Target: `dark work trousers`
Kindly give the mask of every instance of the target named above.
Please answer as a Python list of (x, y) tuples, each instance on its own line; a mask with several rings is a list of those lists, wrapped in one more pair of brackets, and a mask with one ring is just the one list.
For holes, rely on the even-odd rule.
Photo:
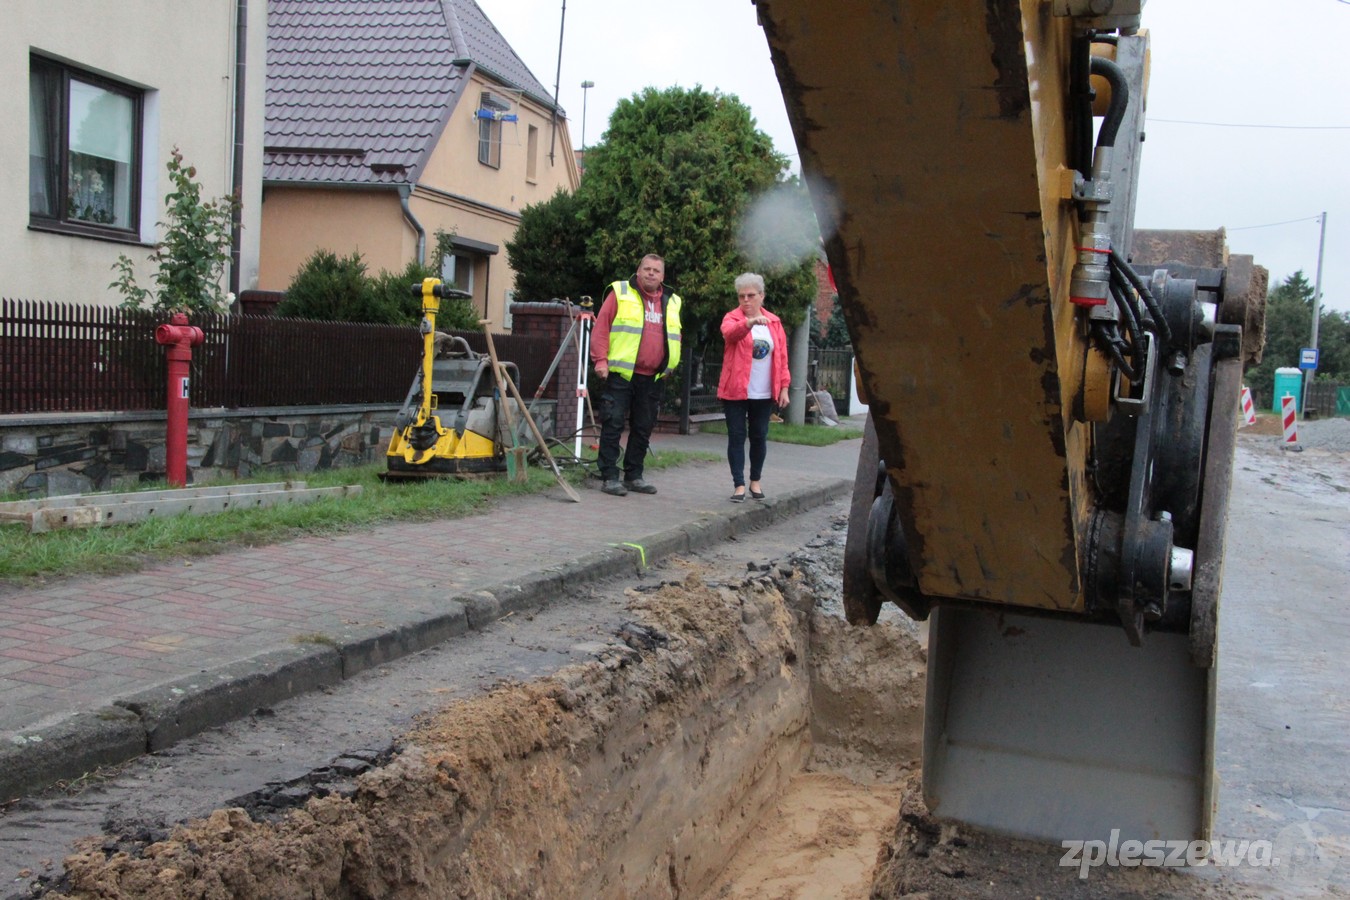
[(651, 434), (657, 421), (660, 391), (655, 376), (635, 374), (631, 381), (613, 373), (606, 378), (606, 387), (601, 399), (601, 434), (598, 458), (600, 474), (604, 480), (616, 480), (619, 476), (618, 460), (622, 433), (626, 426), (629, 430), (629, 439), (624, 451), (623, 480), (642, 479)]
[(724, 400), (723, 404), (728, 436), (727, 455), (734, 487), (744, 486), (745, 444), (749, 438), (750, 481), (756, 482), (761, 479), (767, 452), (767, 431), (774, 405), (771, 399)]

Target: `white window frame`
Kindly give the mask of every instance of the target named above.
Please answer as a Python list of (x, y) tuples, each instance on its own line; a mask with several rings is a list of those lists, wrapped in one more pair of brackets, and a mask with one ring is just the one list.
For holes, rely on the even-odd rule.
[(481, 164), (499, 170), (501, 166), (503, 135), (503, 115), (509, 111), (511, 103), (500, 96), (489, 91), (481, 91), (479, 107), (475, 113), (478, 124), (479, 139), (478, 160)]
[[(474, 295), (474, 282), (475, 256), (459, 251), (454, 251), (446, 254), (442, 257), (441, 272), (441, 280), (448, 285)], [(459, 274), (464, 274), (464, 282), (460, 284)]]

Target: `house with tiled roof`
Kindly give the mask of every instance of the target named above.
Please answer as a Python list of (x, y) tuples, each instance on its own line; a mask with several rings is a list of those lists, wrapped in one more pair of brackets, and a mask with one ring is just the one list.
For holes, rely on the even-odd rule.
[(439, 240), (447, 243), (441, 277), (472, 293), (476, 307), (495, 322), (506, 324), (514, 276), (503, 248), (516, 229), (522, 207), (549, 199), (558, 189), (575, 190), (579, 176), (563, 111), (473, 0), (269, 0), (260, 289), (281, 291), (316, 249), (346, 255), (358, 251), (371, 272), (402, 269), (411, 259), (432, 263)]
[(90, 3), (77, 0), (5, 0), (0, 40), (0, 119), (6, 126), (0, 138), (0, 260), (0, 297), (85, 305), (116, 306), (124, 298), (110, 286), (119, 255), (131, 258), (137, 283), (152, 284), (157, 267), (148, 259), (153, 245), (162, 239), (169, 180), (166, 165), (177, 147), (207, 199), (238, 193), (242, 200), (227, 287), (236, 292), (253, 287), (257, 269), (262, 163), (266, 0), (213, 0), (197, 3), (166, 3), (161, 0), (119, 0), (115, 3)]

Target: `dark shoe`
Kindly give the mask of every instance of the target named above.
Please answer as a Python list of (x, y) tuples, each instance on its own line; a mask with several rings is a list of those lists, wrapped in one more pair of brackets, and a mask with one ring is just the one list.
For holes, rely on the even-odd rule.
[(751, 497), (755, 500), (761, 500), (765, 499), (765, 493), (758, 491), (752, 490), (749, 491)]
[(616, 496), (626, 496), (628, 491), (624, 484), (616, 479), (604, 481), (601, 487), (602, 492), (608, 494)]
[(641, 478), (629, 480), (623, 481), (623, 486), (629, 491), (642, 494), (657, 494), (657, 488), (647, 483)]
[(733, 493), (729, 498), (730, 502), (737, 503), (743, 503), (746, 498), (746, 494), (743, 492), (739, 493)]

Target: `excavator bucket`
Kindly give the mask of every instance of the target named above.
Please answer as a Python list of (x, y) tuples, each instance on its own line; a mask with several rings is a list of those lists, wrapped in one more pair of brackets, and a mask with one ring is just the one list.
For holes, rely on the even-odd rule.
[(1115, 830), (1121, 840), (1192, 840), (1208, 836), (1211, 823), (1215, 670), (1193, 667), (1186, 635), (1154, 634), (1140, 647), (1131, 647), (1118, 627), (1059, 620), (1015, 612), (940, 607), (931, 614), (923, 763), (924, 799), (934, 815), (1003, 833), (1053, 842), (1072, 839), (1107, 841)]

